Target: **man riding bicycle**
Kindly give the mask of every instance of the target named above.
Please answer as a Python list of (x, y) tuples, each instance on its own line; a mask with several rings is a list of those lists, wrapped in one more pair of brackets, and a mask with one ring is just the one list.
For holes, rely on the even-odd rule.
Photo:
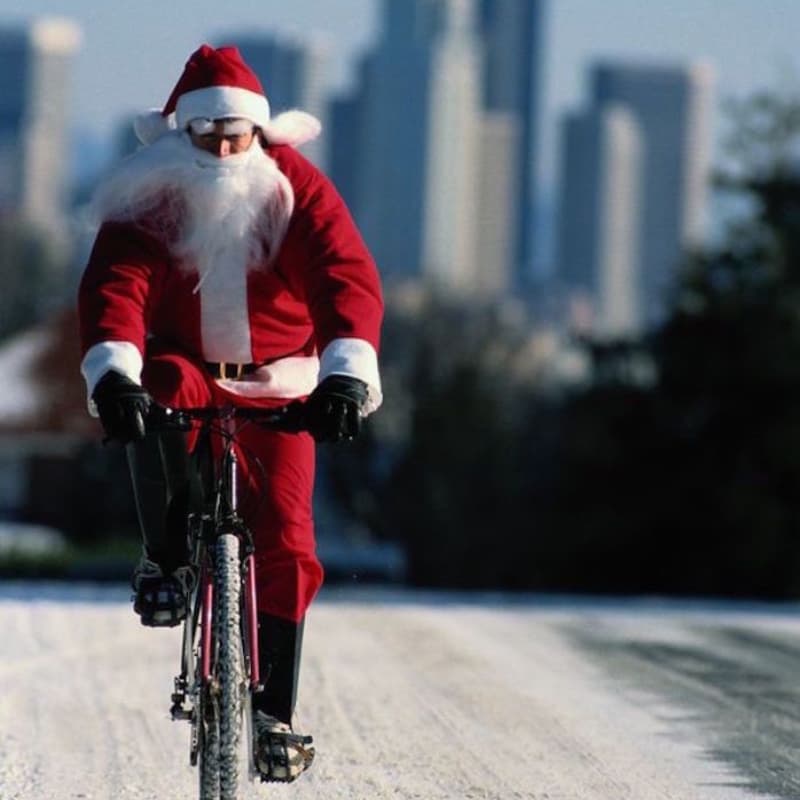
[(260, 461), (270, 478), (265, 487), (258, 469), (244, 460), (239, 467), (246, 488), (256, 499), (247, 520), (256, 548), (259, 656), (268, 681), (253, 700), (258, 769), (273, 780), (294, 780), (310, 763), (313, 750), (298, 748), (292, 730), (304, 616), (324, 576), (316, 556), (311, 505), (316, 441), (340, 441), (357, 436), (363, 418), (382, 403), (377, 353), (383, 308), (377, 269), (333, 184), (294, 148), (319, 134), (318, 121), (296, 110), (273, 118), (262, 85), (235, 48), (202, 46), (191, 56), (164, 108), (140, 116), (135, 127), (144, 146), (118, 167), (99, 188), (95, 202), (102, 221), (78, 294), (83, 363), (92, 414), (98, 415), (108, 438), (127, 445), (145, 552), (133, 578), (135, 609), (145, 626), (177, 625), (185, 616), (188, 595), (196, 578), (187, 566), (185, 518), (192, 483), (187, 453), (194, 442), (179, 433), (145, 434), (141, 422), (152, 402), (173, 408), (236, 405), (274, 406), (305, 397), (308, 433), (290, 434), (249, 426), (241, 432), (241, 449)]

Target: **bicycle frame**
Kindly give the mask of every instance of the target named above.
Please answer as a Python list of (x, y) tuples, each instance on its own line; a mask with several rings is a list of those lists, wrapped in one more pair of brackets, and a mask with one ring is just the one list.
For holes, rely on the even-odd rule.
[[(188, 515), (188, 533), (192, 546), (192, 561), (199, 574), (184, 627), (180, 674), (175, 678), (171, 711), (172, 719), (186, 719), (191, 725), (190, 764), (200, 766), (200, 793), (203, 800), (236, 797), (237, 769), (229, 754), (239, 751), (242, 715), (250, 726), (250, 696), (262, 688), (259, 660), (255, 554), (251, 535), (239, 513), (239, 474), (236, 448), (237, 418), (286, 431), (301, 431), (304, 427), (301, 408), (297, 404), (271, 410), (251, 408), (164, 410), (163, 426), (187, 431), (198, 421), (202, 423), (196, 450), (200, 475), (211, 481), (202, 487), (202, 509)], [(251, 732), (247, 738), (251, 780), (256, 774)], [(217, 436), (223, 448), (217, 455), (211, 437)], [(236, 620), (233, 636), (225, 620)]]
[[(260, 689), (260, 668), (258, 650), (255, 558), (251, 547), (243, 558), (244, 592), (243, 610), (246, 614), (243, 626), (246, 638), (249, 661), (249, 681), (252, 692)], [(202, 567), (200, 582), (201, 610), (201, 641), (200, 645), (201, 679), (203, 685), (208, 686), (212, 677), (212, 644), (211, 640), (214, 599), (213, 577), (207, 559)], [(214, 527), (216, 531), (228, 526), (233, 530), (243, 530), (244, 526), (238, 514), (238, 458), (233, 447), (227, 447), (223, 456), (222, 469), (224, 476), (223, 485), (225, 492), (224, 500), (227, 508), (226, 519), (216, 521)], [(234, 420), (226, 417), (223, 421), (225, 434), (233, 439), (236, 435)]]

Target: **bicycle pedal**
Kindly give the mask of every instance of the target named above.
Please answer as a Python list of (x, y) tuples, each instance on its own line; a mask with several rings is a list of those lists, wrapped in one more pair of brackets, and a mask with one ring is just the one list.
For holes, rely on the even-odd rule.
[(184, 720), (188, 721), (193, 718), (193, 709), (188, 709), (181, 705), (173, 705), (170, 710), (171, 719), (174, 721)]

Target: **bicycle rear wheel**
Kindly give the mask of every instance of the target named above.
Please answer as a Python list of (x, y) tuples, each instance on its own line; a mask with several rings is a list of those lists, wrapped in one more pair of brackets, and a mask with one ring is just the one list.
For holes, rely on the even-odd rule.
[(233, 534), (222, 534), (217, 540), (215, 547), (215, 586), (214, 625), (216, 645), (216, 695), (218, 710), (219, 794), (220, 800), (237, 800), (243, 701), (247, 690), (241, 632), (241, 597), (242, 591), (239, 538)]

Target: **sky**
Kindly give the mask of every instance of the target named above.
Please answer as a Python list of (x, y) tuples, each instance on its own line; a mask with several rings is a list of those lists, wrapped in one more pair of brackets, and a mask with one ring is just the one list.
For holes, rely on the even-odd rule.
[[(328, 83), (332, 90), (342, 89), (351, 81), (353, 60), (375, 40), (379, 22), (380, 0), (237, 0), (229, 4), (214, 0), (138, 0), (134, 3), (116, 3), (105, 0), (26, 0), (26, 12), (20, 12), (20, 0), (0, 0), (0, 24), (26, 20), (42, 14), (72, 18), (83, 30), (83, 42), (77, 58), (73, 89), (74, 127), (107, 136), (125, 114), (164, 104), (189, 54), (205, 39), (224, 44), (225, 35), (240, 32), (273, 31), (304, 36), (312, 34), (326, 43), (332, 60)], [(663, 61), (703, 60), (715, 66), (717, 98), (741, 96), (760, 88), (779, 85), (788, 72), (798, 76), (798, 43), (800, 39), (800, 0), (674, 0), (646, 3), (641, 0), (549, 0), (547, 17), (542, 132), (542, 171), (545, 182), (551, 181), (557, 156), (557, 123), (564, 111), (581, 106), (588, 65), (597, 58), (640, 59)]]

